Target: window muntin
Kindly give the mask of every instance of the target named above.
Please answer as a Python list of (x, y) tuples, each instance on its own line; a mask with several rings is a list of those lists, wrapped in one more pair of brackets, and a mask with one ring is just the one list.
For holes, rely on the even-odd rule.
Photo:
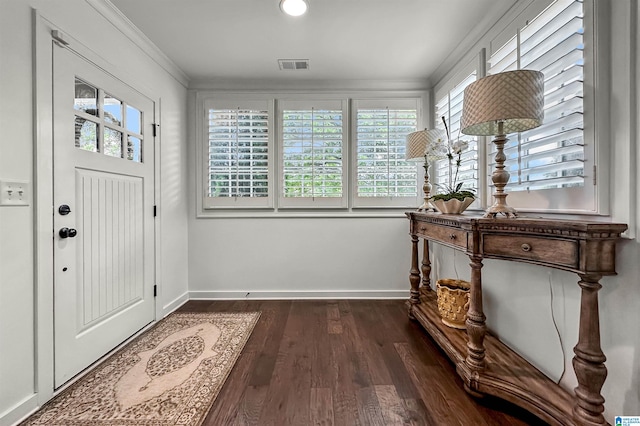
[(419, 176), (417, 163), (405, 161), (406, 138), (408, 134), (418, 129), (418, 107), (415, 98), (406, 100), (367, 100), (354, 101), (355, 173), (354, 206), (401, 207), (414, 207), (419, 197), (421, 189), (418, 185)]
[(228, 107), (222, 103), (218, 106), (214, 103), (207, 105), (205, 113), (207, 118), (206, 133), (206, 167), (205, 208), (227, 207), (269, 207), (272, 200), (270, 178), (271, 115), (272, 111), (267, 102), (258, 102), (257, 104), (249, 103), (247, 105)]
[(346, 101), (338, 100), (321, 100), (317, 101), (280, 101), (279, 106), (280, 143), (279, 208), (326, 208), (347, 207), (346, 170), (345, 148), (347, 143), (346, 134)]

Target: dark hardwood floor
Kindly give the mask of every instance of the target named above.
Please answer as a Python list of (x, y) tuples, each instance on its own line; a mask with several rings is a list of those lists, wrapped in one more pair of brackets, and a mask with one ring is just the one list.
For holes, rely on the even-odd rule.
[(189, 301), (179, 311), (261, 311), (261, 317), (243, 351), (210, 411), (204, 425), (258, 425), (262, 426), (315, 425), (463, 425), (539, 425), (546, 424), (515, 406), (496, 399), (474, 399), (465, 392), (452, 364), (419, 325), (408, 319), (404, 300), (325, 300), (315, 301)]

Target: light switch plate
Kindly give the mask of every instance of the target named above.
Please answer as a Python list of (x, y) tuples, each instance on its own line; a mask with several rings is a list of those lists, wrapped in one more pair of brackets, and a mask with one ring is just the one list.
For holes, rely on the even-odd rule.
[(18, 181), (0, 180), (0, 206), (29, 206), (30, 190), (30, 184), (26, 181)]

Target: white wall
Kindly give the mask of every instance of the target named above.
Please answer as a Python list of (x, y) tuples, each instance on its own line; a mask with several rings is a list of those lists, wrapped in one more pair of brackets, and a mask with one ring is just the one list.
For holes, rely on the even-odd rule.
[(411, 247), (405, 217), (393, 218), (296, 218), (280, 219), (274, 218), (252, 219), (191, 219), (189, 226), (189, 247), (190, 293), (192, 298), (229, 297), (233, 298), (332, 297), (408, 297), (408, 261)]
[[(263, 87), (256, 86), (257, 82), (244, 84), (244, 91), (242, 82), (227, 82), (227, 89), (214, 83), (203, 81), (190, 85), (189, 113), (190, 125), (190, 148), (189, 152), (191, 192), (189, 226), (189, 290), (191, 298), (290, 298), (335, 297), (408, 298), (408, 256), (411, 246), (403, 210), (370, 212), (365, 210), (317, 212), (307, 211), (281, 211), (275, 214), (246, 211), (234, 215), (233, 211), (200, 211), (196, 201), (198, 177), (196, 163), (197, 136), (202, 132), (196, 132), (197, 90), (215, 98), (216, 92), (228, 97), (231, 89), (235, 94), (272, 96), (276, 98), (309, 93), (357, 98), (421, 96), (425, 104), (429, 94), (424, 88), (426, 81), (323, 81), (289, 82), (265, 81)], [(428, 105), (421, 105), (422, 119), (426, 120), (431, 114)]]
[[(161, 107), (160, 188), (159, 271), (160, 296), (158, 302), (160, 315), (186, 299), (188, 281), (186, 220), (187, 214), (186, 87), (187, 81), (174, 71), (172, 76), (165, 68), (170, 68), (162, 58), (153, 59), (130, 40), (131, 34), (114, 27), (98, 0), (67, 0), (60, 2), (41, 0), (1, 0), (0, 6), (0, 179), (34, 181), (34, 146), (33, 57), (32, 8), (36, 8), (44, 18), (90, 49), (105, 62), (126, 75), (128, 82), (159, 102)], [(34, 227), (35, 212), (33, 198), (29, 207), (0, 207), (0, 425), (11, 424), (36, 406), (53, 391), (52, 385), (42, 384), (40, 378), (50, 376), (53, 371), (36, 371), (37, 316), (52, 318), (52, 300), (39, 300), (35, 278), (34, 242), (36, 235), (48, 232)], [(52, 347), (39, 347), (38, 354), (52, 354)], [(50, 308), (37, 312), (37, 301)], [(49, 185), (46, 173), (41, 182)]]
[[(195, 198), (198, 194), (196, 158), (197, 140), (196, 121), (197, 101), (196, 90), (191, 87), (189, 104), (190, 140), (189, 160), (191, 167), (192, 194), (189, 223), (189, 290), (191, 298), (290, 298), (335, 297), (408, 298), (408, 256), (410, 248), (406, 217), (402, 210), (371, 213), (365, 210), (341, 211), (281, 211), (275, 214), (245, 211), (237, 214), (223, 211), (200, 211)], [(356, 98), (420, 96), (427, 103), (428, 93), (425, 89), (426, 80), (414, 81), (323, 81), (289, 82), (265, 81), (260, 88), (253, 82), (242, 85), (241, 82), (227, 82), (227, 91), (215, 83), (195, 82), (196, 89), (215, 98), (216, 93), (229, 96), (229, 90), (247, 95), (264, 94), (277, 98), (308, 93)], [(429, 105), (421, 105), (421, 121), (430, 116)]]
[[(251, 218), (252, 212), (244, 211), (234, 216), (234, 212), (216, 211), (201, 212), (196, 201), (197, 191), (196, 136), (196, 92), (192, 89), (189, 102), (190, 136), (191, 194), (189, 228), (189, 290), (191, 298), (298, 298), (321, 297), (408, 297), (407, 273), (407, 261), (410, 248), (406, 217), (402, 210), (378, 212), (376, 218), (365, 211), (353, 212), (330, 211), (326, 214), (308, 211), (286, 211), (273, 215), (258, 212)], [(252, 87), (243, 91), (248, 95), (269, 93), (277, 98), (291, 93), (338, 94), (345, 97), (364, 98), (379, 96), (399, 97), (414, 96), (418, 93), (425, 99), (424, 81), (402, 82), (357, 81), (337, 82), (306, 82), (307, 86), (285, 82), (265, 82), (263, 87)], [(203, 82), (195, 82), (198, 89), (205, 93), (228, 95), (223, 88)], [(421, 105), (422, 117), (429, 117), (430, 113), (427, 105)], [(227, 87), (235, 93), (244, 92), (232, 83)]]
[[(35, 378), (34, 325), (34, 315), (33, 212), (33, 207), (0, 207), (0, 415), (33, 395)], [(32, 180), (32, 157), (33, 153), (30, 55), (31, 49), (31, 12), (25, 5), (2, 1), (1, 5), (0, 23), (0, 179)]]

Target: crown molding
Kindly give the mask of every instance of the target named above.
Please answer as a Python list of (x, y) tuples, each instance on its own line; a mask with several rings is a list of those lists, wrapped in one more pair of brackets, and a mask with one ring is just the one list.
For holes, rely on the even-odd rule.
[(358, 79), (316, 80), (268, 79), (240, 79), (212, 78), (212, 79), (190, 80), (189, 90), (247, 91), (319, 91), (329, 91), (340, 92), (357, 90), (366, 91), (396, 91), (400, 90), (425, 91), (431, 86), (427, 79), (400, 80), (376, 80)]
[(145, 54), (186, 88), (189, 87), (190, 78), (165, 54), (112, 3), (108, 0), (84, 0), (134, 44), (140, 48)]

